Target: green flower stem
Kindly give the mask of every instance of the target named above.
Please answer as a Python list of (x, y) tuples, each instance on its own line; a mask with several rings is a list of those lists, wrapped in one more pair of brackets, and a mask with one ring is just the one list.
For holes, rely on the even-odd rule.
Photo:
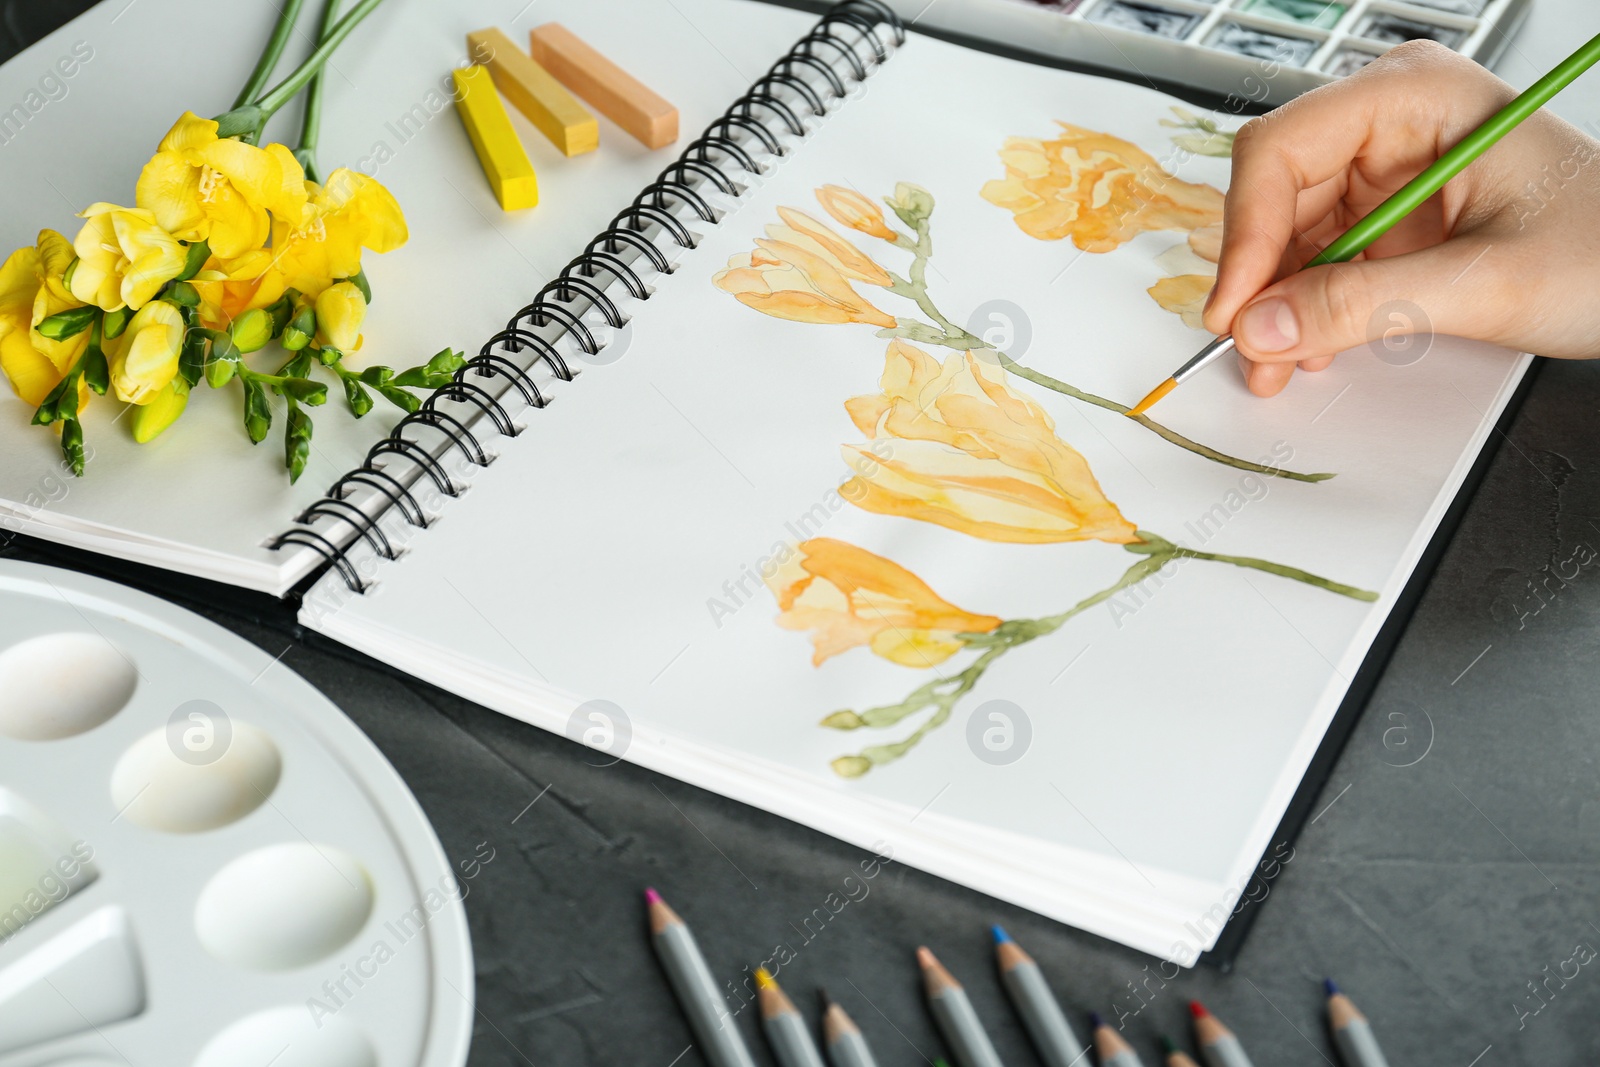
[(314, 52), (294, 72), (254, 103), (262, 112), (262, 126), (291, 99), (300, 92), (323, 67), (333, 54), (359, 23), (375, 10), (382, 0), (359, 0), (355, 7), (337, 21), (328, 33), (324, 35)]
[[(316, 162), (316, 151), (320, 130), (324, 87), (326, 80), (326, 67), (316, 72), (311, 81), (305, 98), (301, 132), (295, 154), (309, 180), (320, 183), (321, 179)], [(340, 0), (325, 0), (318, 32), (319, 43), (328, 39), (337, 22), (337, 14)]]
[(286, 0), (272, 34), (246, 84), (240, 91), (233, 105), (234, 110), (251, 102), (254, 97), (262, 91), (283, 53), (299, 15), (303, 0)]
[(898, 742), (865, 747), (856, 754), (833, 760), (834, 771), (845, 777), (860, 777), (873, 767), (899, 759), (950, 718), (959, 700), (973, 689), (992, 664), (1008, 651), (1055, 632), (1072, 618), (1152, 576), (1173, 561), (1184, 559), (1207, 560), (1252, 569), (1297, 581), (1366, 603), (1379, 599), (1377, 593), (1330, 580), (1303, 570), (1254, 558), (1219, 554), (1190, 549), (1141, 529), (1138, 542), (1124, 546), (1128, 551), (1144, 556), (1110, 586), (1087, 597), (1059, 614), (1033, 619), (1008, 620), (991, 632), (957, 635), (969, 647), (982, 650), (978, 657), (960, 673), (922, 685), (899, 704), (873, 708), (861, 713), (836, 712), (823, 721), (835, 729), (884, 728), (896, 724), (911, 715), (932, 708), (934, 713), (908, 736)]
[[(1043, 387), (1083, 402), (1123, 415), (1129, 411), (1130, 407), (1075, 387), (1064, 381), (1024, 366), (986, 341), (953, 324), (939, 311), (928, 292), (925, 277), (927, 262), (933, 253), (928, 220), (920, 219), (917, 226), (918, 234), (915, 245), (903, 237), (895, 243), (914, 251), (909, 280), (890, 273), (893, 284), (888, 291), (913, 301), (942, 331), (941, 337), (916, 320), (904, 320), (893, 330), (882, 331), (879, 336), (903, 336), (926, 343), (939, 344), (957, 351), (987, 349), (996, 352), (1000, 363), (1014, 374)], [(1333, 473), (1306, 474), (1253, 462), (1227, 454), (1190, 439), (1142, 414), (1132, 420), (1170, 443), (1211, 461), (1245, 471), (1293, 480), (1314, 483), (1335, 477)]]

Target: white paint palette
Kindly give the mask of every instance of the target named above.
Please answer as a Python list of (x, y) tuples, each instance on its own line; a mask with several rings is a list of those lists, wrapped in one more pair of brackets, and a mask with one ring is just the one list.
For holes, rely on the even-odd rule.
[[(980, 0), (928, 19), (941, 28), (1015, 42), (1027, 48), (1123, 72), (1137, 79), (1154, 78), (1195, 86), (1254, 104), (1280, 104), (1307, 90), (1349, 74), (1402, 41), (1420, 38), (1435, 40), (1489, 66), (1499, 57), (1526, 13), (1530, 0)], [(903, 16), (908, 6), (923, 6), (896, 3)]]
[(473, 1014), (473, 967), (460, 886), (425, 816), (393, 768), (358, 728), (316, 690), (255, 646), (182, 609), (111, 583), (51, 568), (0, 560), (0, 1067), (459, 1067), (466, 1060)]

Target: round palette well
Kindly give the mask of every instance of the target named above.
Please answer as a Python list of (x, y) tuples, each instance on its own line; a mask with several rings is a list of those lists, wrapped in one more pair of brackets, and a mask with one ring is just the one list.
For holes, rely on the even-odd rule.
[(426, 818), (399, 776), (367, 738), (327, 699), (259, 648), (180, 608), (105, 581), (41, 566), (0, 561), (0, 854), (8, 873), (0, 882), (0, 1067), (69, 1063), (160, 1063), (180, 1067), (266, 1067), (458, 1067), (466, 1061), (473, 1014), (472, 956), (459, 884)]

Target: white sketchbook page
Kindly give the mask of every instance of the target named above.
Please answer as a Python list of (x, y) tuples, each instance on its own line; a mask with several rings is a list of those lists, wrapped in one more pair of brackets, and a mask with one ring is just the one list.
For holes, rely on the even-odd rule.
[[(811, 189), (827, 181), (879, 195), (908, 179), (936, 195), (932, 292), (958, 323), (990, 298), (1026, 308), (1033, 335), (1024, 363), (1129, 403), (1205, 341), (1143, 292), (1165, 273), (1153, 259), (1182, 236), (1151, 233), (1098, 257), (1027, 237), (977, 190), (1004, 172), (996, 155), (1006, 135), (1051, 136), (1057, 118), (1116, 134), (1168, 158), (1167, 98), (1137, 87), (1029, 67), (917, 38), (705, 242), (638, 312), (628, 353), (564, 390), (554, 407), (528, 416), (529, 429), (401, 562), (381, 568), (379, 588), (315, 624), (363, 646), (362, 629), (398, 631), (436, 645), (439, 664), (399, 659), (425, 675), (485, 669), (524, 680), (529, 704), (562, 714), (582, 699), (614, 700), (643, 729), (783, 768), (843, 797), (868, 796), (973, 827), (989, 827), (1218, 885), (1234, 885), (1259, 855), (1374, 635), (1521, 373), (1525, 356), (1445, 338), (1420, 363), (1400, 368), (1354, 352), (1268, 403), (1248, 396), (1229, 367), (1214, 368), (1155, 411), (1171, 427), (1229, 453), (1259, 459), (1286, 442), (1292, 470), (1338, 472), (1320, 485), (1273, 479), (1204, 545), (1185, 526), (1247, 484), (1241, 472), (1183, 453), (1124, 419), (1015, 381), (1054, 416), (1059, 434), (1086, 455), (1107, 494), (1141, 527), (1195, 547), (1287, 563), (1383, 594), (1375, 607), (1264, 574), (1191, 561), (1122, 623), (1098, 608), (997, 662), (949, 723), (905, 758), (848, 784), (830, 775), (829, 759), (908, 731), (837, 733), (815, 725), (828, 711), (896, 702), (929, 677), (855, 649), (813, 669), (806, 637), (776, 627), (774, 601), (758, 589), (717, 626), (708, 607), (846, 475), (837, 445), (862, 439), (842, 410), (844, 398), (875, 391), (885, 347), (866, 326), (812, 326), (760, 316), (710, 285), (710, 276), (789, 204), (820, 216)], [(1001, 545), (844, 506), (804, 533), (848, 541), (898, 561), (959, 607), (1012, 619), (1053, 614), (1115, 581), (1132, 557), (1109, 544)], [(1028, 755), (1006, 768), (982, 764), (966, 746), (966, 716), (991, 698), (1021, 705), (1035, 731)], [(1192, 159), (1180, 176), (1225, 186), (1226, 160)], [(899, 271), (905, 259), (862, 236), (856, 243)], [(863, 295), (906, 315), (900, 302), (862, 285)]]
[[(561, 20), (678, 106), (684, 139), (696, 134), (816, 20), (813, 16), (735, 0), (544, 0), (521, 11), (413, 0), (388, 0), (334, 58), (320, 145), (324, 173), (342, 164), (374, 175), (394, 192), (407, 216), (412, 240), (401, 250), (364, 260), (375, 294), (364, 348), (350, 364), (383, 363), (399, 368), (421, 362), (446, 345), (475, 351), (682, 149), (650, 151), (602, 116), (600, 150), (568, 160), (518, 113), (511, 114), (540, 176), (543, 205), (513, 215), (499, 211), (445, 89), (452, 68), (466, 61), (465, 33), (497, 22), (520, 45), (533, 25)], [(0, 381), (0, 501), (22, 505), (0, 521), (53, 539), (280, 593), (322, 559), (310, 551), (273, 553), (262, 547), (387, 432), (402, 414), (380, 398), (365, 420), (351, 420), (335, 386), (325, 407), (311, 411), (317, 426), (311, 460), (298, 484), (290, 488), (282, 465), (281, 416), (268, 440), (253, 449), (241, 429), (237, 385), (218, 396), (201, 387), (179, 425), (152, 444), (137, 447), (128, 436), (121, 402), (98, 398), (84, 420), (93, 457), (87, 476), (62, 489), (59, 450), (52, 435), (28, 424), (32, 411)], [(161, 137), (186, 107), (206, 116), (226, 110), (278, 13), (270, 4), (238, 11), (197, 0), (146, 0), (100, 5), (0, 68), (0, 102), (21, 102), (79, 41), (91, 52), (71, 79), (0, 147), (0, 181), (8, 206), (0, 224), (0, 257), (33, 240), (44, 225), (72, 237), (81, 223), (72, 213), (97, 199), (132, 204), (134, 182)], [(171, 54), (173, 26), (206, 37), (205, 53), (178, 63), (151, 59)], [(292, 142), (298, 132), (299, 110), (291, 104), (269, 134)]]

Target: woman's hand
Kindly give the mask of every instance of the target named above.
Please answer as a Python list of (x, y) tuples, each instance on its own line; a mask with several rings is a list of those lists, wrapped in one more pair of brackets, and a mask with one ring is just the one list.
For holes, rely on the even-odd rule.
[(1319, 371), (1346, 348), (1414, 329), (1488, 340), (1546, 356), (1580, 358), (1600, 356), (1600, 144), (1544, 110), (1531, 117), (1354, 261), (1294, 272), (1513, 98), (1516, 91), (1479, 65), (1435, 43), (1419, 41), (1399, 46), (1353, 76), (1307, 94), (1244, 127), (1236, 138), (1217, 281), (1204, 316), (1208, 330), (1235, 335), (1250, 391), (1268, 397), (1284, 388), (1296, 368)]

